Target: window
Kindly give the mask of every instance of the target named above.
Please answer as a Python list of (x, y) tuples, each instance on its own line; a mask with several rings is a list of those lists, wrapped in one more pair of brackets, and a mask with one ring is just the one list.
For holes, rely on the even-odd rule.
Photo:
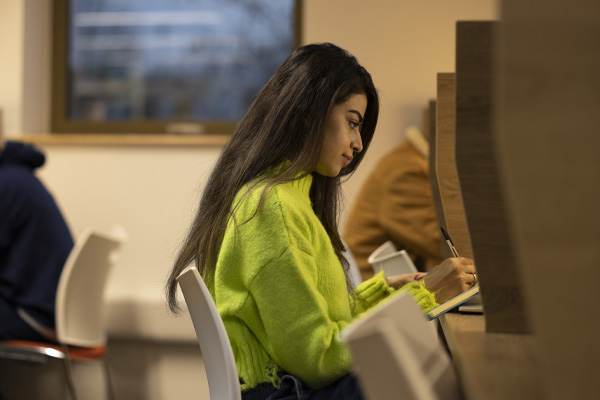
[(283, 61), (300, 42), (300, 0), (55, 0), (52, 105), (52, 132), (92, 132), (157, 133), (189, 131), (193, 133), (230, 133), (239, 119), (243, 116), (255, 95)]

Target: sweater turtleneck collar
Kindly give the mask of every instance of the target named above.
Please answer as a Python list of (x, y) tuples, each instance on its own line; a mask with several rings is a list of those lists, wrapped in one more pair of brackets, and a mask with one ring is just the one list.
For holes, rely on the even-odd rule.
[(294, 188), (298, 190), (303, 194), (309, 197), (311, 187), (313, 178), (311, 174), (307, 174), (307, 175), (299, 179), (296, 179), (289, 183)]
[[(303, 176), (306, 173), (302, 172), (295, 176), (294, 180), (287, 183), (293, 188), (299, 191), (307, 197), (309, 197), (313, 179), (312, 175), (310, 173)], [(280, 172), (282, 170), (288, 168), (291, 164), (289, 160), (287, 160), (273, 167), (269, 167), (266, 171), (267, 174)]]

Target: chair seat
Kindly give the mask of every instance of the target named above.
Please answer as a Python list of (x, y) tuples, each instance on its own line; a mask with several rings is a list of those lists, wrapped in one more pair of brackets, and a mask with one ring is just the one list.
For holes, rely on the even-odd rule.
[[(63, 348), (59, 345), (42, 342), (15, 340), (4, 340), (0, 342), (0, 354), (10, 357), (7, 353), (19, 354), (32, 353), (41, 354), (56, 358), (64, 359), (64, 355)], [(98, 346), (89, 348), (85, 347), (71, 346), (67, 346), (68, 354), (71, 359), (78, 360), (101, 360), (106, 354), (106, 346)], [(11, 357), (12, 358), (18, 358), (18, 355)]]

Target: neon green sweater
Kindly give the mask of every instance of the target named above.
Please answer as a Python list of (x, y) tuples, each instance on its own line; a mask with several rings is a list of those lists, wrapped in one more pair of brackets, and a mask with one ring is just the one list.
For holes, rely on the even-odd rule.
[[(335, 381), (351, 370), (351, 358), (348, 347), (340, 338), (339, 332), (360, 313), (375, 305), (394, 291), (380, 274), (364, 282), (355, 289), (358, 301), (348, 295), (344, 272), (324, 228), (312, 209), (309, 193), (312, 179), (310, 175), (299, 180), (275, 186), (269, 190), (263, 208), (255, 214), (264, 185), (257, 186), (244, 198), (227, 225), (215, 270), (215, 281), (208, 284), (231, 341), (239, 375), (242, 379), (242, 391), (264, 382), (279, 386), (278, 372), (284, 370), (302, 379), (313, 389), (319, 389)], [(430, 309), (436, 306), (435, 299), (422, 285), (413, 284), (401, 289), (412, 291), (423, 309)], [(240, 199), (245, 187), (238, 194), (234, 204)]]

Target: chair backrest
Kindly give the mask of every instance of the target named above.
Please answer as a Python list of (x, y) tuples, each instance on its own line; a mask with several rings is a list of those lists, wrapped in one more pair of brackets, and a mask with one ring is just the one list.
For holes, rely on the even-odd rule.
[(56, 332), (58, 341), (63, 344), (84, 347), (93, 347), (106, 345), (106, 336), (104, 292), (109, 272), (118, 259), (118, 253), (127, 236), (123, 228), (117, 227), (113, 233), (102, 233), (87, 227), (77, 239), (73, 248), (67, 259), (58, 284), (56, 300)]
[(376, 274), (383, 270), (385, 277), (392, 275), (405, 274), (419, 272), (407, 252), (403, 250), (398, 251), (391, 241), (387, 241), (380, 246), (368, 257), (368, 261), (371, 265), (375, 274)]
[(225, 327), (209, 291), (195, 266), (188, 266), (177, 278), (195, 329), (205, 366), (211, 399), (222, 399), (241, 400), (241, 392), (238, 374), (232, 349)]
[(403, 398), (418, 400), (451, 399), (460, 399), (460, 392), (451, 362), (437, 335), (435, 323), (427, 321), (422, 311), (408, 292), (395, 296), (374, 308), (345, 328), (340, 335), (348, 342), (354, 361), (359, 380), (367, 398), (381, 400)]
[(353, 254), (352, 253), (347, 243), (342, 239), (343, 244), (346, 249), (343, 253), (343, 257), (344, 256), (348, 262), (349, 266), (349, 276), (353, 287), (357, 286), (364, 281), (363, 280), (360, 269)]

